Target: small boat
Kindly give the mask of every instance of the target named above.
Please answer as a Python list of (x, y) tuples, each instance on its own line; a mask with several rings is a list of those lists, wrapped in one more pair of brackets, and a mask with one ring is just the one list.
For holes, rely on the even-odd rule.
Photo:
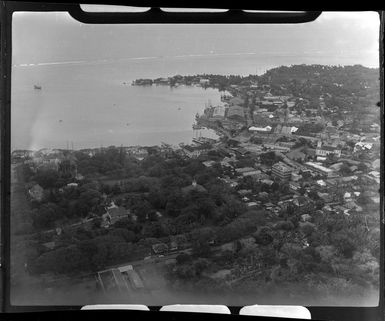
[(42, 86), (38, 85), (34, 85), (34, 89), (37, 90), (41, 90), (42, 88)]

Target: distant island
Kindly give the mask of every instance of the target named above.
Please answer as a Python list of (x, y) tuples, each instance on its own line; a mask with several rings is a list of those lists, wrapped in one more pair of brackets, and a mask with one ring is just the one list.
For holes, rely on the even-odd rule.
[[(60, 287), (60, 280), (69, 276), (89, 286), (97, 284), (98, 291), (107, 297), (115, 293), (126, 295), (146, 295), (162, 287), (173, 294), (189, 290), (196, 295), (248, 295), (252, 298), (295, 296), (301, 303), (311, 297), (316, 302), (340, 297), (361, 299), (379, 290), (380, 224), (379, 206), (380, 146), (379, 70), (359, 66), (296, 65), (268, 70), (265, 74), (244, 76), (201, 75), (135, 80), (132, 85), (199, 86), (221, 90), (221, 105), (206, 107), (201, 115), (197, 114), (193, 130), (197, 134), (193, 144), (174, 146), (165, 143), (159, 146), (115, 146), (77, 150), (44, 149), (37, 151), (21, 150), (13, 151), (12, 158), (15, 179), (12, 183), (16, 190), (12, 208), (13, 232), (26, 249), (26, 268), (20, 273), (30, 277), (38, 276), (52, 287)], [(220, 135), (217, 140), (202, 137), (199, 132), (202, 127), (214, 129)]]

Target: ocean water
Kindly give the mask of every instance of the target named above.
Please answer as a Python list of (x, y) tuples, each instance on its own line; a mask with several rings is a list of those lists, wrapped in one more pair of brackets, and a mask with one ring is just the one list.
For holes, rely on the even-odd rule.
[[(193, 136), (192, 126), (196, 113), (201, 113), (208, 101), (215, 105), (220, 103), (220, 94), (217, 90), (183, 86), (173, 89), (166, 86), (153, 86), (145, 87), (131, 86), (132, 80), (139, 78), (152, 78), (172, 76), (177, 74), (190, 75), (207, 73), (220, 74), (261, 74), (272, 67), (303, 63), (338, 64), (340, 57), (309, 54), (291, 55), (244, 53), (231, 54), (187, 55), (161, 57), (142, 57), (110, 60), (74, 61), (65, 61), (35, 64), (24, 64), (14, 65), (12, 71), (11, 124), (11, 149), (64, 148), (74, 146), (74, 149), (115, 145), (155, 145), (164, 142), (173, 144), (190, 143)], [(357, 60), (353, 57), (344, 57), (344, 64), (354, 64)], [(42, 90), (34, 90), (34, 84), (42, 85)]]
[[(154, 71), (153, 64), (139, 61), (129, 62), (117, 62), (86, 64), (65, 64), (19, 67), (13, 68), (12, 89), (12, 126), (11, 135), (12, 149), (25, 148), (65, 148), (73, 144), (75, 149), (82, 148), (115, 145), (154, 145), (163, 142), (174, 144), (191, 142), (193, 135), (192, 125), (195, 120), (196, 113), (202, 113), (206, 103), (220, 104), (220, 93), (216, 90), (181, 86), (177, 88), (171, 88), (167, 86), (155, 86), (147, 87), (131, 86), (131, 81), (138, 77), (156, 77), (167, 73)], [(34, 84), (42, 85), (42, 90), (34, 90)]]

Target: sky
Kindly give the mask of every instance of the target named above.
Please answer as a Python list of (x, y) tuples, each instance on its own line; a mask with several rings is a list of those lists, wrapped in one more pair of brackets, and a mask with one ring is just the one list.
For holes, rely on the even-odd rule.
[(54, 62), (78, 60), (111, 59), (156, 56), (169, 56), (189, 54), (228, 53), (251, 53), (297, 55), (313, 53), (320, 55), (353, 55), (365, 57), (362, 64), (371, 67), (378, 67), (379, 19), (377, 12), (324, 12), (315, 22), (299, 24), (272, 25), (268, 24), (258, 25), (245, 24), (233, 25), (99, 25), (82, 24), (76, 21), (66, 13), (52, 12), (53, 13), (19, 12), (13, 15), (13, 64)]

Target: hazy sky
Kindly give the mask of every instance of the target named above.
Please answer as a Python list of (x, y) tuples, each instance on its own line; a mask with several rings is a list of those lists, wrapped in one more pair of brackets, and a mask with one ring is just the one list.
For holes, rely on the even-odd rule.
[(228, 53), (264, 53), (268, 54), (297, 55), (313, 53), (319, 55), (357, 56), (357, 62), (372, 67), (378, 67), (379, 16), (374, 12), (358, 12), (352, 13), (328, 12), (323, 14), (314, 22), (301, 24), (277, 25), (93, 25), (81, 24), (65, 13), (15, 13), (13, 20), (13, 64), (83, 60), (106, 59), (151, 56), (169, 56), (189, 54)]

